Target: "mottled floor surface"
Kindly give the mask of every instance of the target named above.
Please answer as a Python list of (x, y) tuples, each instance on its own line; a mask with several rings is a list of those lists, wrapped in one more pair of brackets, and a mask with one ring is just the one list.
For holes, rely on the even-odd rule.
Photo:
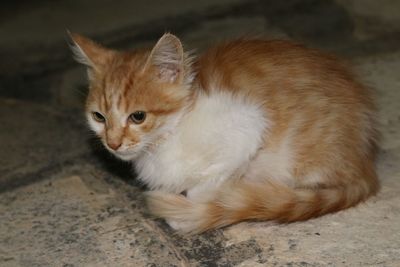
[[(349, 0), (323, 1), (219, 1), (218, 5), (211, 1), (196, 2), (179, 0), (165, 2), (161, 1), (120, 1), (118, 7), (106, 1), (98, 1), (94, 10), (92, 0), (55, 3), (49, 1), (4, 4), (1, 14), (0, 73), (0, 266), (265, 266), (400, 266), (400, 26), (400, 18), (394, 10), (399, 10), (400, 5), (394, 1), (383, 1), (377, 7), (367, 0), (362, 7)], [(381, 151), (377, 165), (382, 185), (380, 193), (363, 204), (351, 209), (304, 222), (282, 225), (266, 222), (262, 223), (248, 222), (196, 236), (186, 237), (174, 234), (163, 221), (155, 221), (146, 214), (141, 190), (130, 171), (130, 167), (108, 156), (87, 130), (82, 114), (82, 94), (85, 90), (84, 70), (71, 60), (64, 34), (66, 28), (85, 33), (113, 47), (134, 47), (151, 43), (165, 30), (170, 30), (182, 37), (189, 48), (202, 48), (216, 40), (249, 33), (272, 37), (296, 39), (315, 47), (334, 52), (350, 60), (365, 83), (375, 88), (382, 134)], [(365, 9), (369, 2), (376, 11)]]

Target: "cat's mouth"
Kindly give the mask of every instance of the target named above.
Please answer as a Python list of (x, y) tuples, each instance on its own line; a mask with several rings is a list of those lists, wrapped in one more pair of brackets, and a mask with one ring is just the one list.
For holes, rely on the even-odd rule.
[(138, 146), (136, 145), (131, 147), (126, 148), (123, 150), (110, 150), (109, 148), (109, 151), (117, 157), (123, 160), (131, 160), (137, 157), (139, 153), (140, 150)]
[(117, 157), (123, 160), (130, 160), (134, 158), (135, 158), (138, 153), (133, 151), (112, 151), (113, 154)]

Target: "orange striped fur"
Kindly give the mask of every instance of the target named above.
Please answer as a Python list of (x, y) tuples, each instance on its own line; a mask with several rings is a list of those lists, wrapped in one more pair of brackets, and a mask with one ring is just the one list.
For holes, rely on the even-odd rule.
[[(197, 233), (246, 220), (273, 220), (288, 222), (303, 220), (351, 207), (377, 192), (379, 185), (375, 170), (376, 143), (375, 108), (368, 89), (359, 82), (344, 63), (332, 56), (288, 41), (251, 39), (242, 39), (214, 46), (198, 57), (193, 59), (185, 52), (179, 39), (169, 33), (162, 37), (154, 48), (127, 52), (119, 52), (104, 48), (79, 35), (73, 35), (77, 60), (88, 66), (90, 85), (87, 107), (89, 124), (110, 151), (121, 159), (132, 161), (136, 166), (141, 180), (149, 185), (151, 191), (147, 193), (149, 210), (156, 216), (164, 218), (178, 231)], [(146, 111), (146, 119), (141, 125), (133, 125), (128, 116), (136, 110)], [(106, 120), (102, 125), (91, 120), (94, 111), (102, 113)], [(226, 123), (226, 128), (214, 134), (219, 125)], [(202, 110), (202, 104), (211, 106)], [(249, 135), (240, 135), (247, 130)]]

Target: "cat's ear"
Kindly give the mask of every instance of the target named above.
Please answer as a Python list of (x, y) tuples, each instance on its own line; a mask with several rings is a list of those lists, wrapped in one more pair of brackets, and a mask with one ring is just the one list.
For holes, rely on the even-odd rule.
[(68, 32), (72, 41), (71, 48), (74, 54), (75, 59), (79, 62), (89, 67), (89, 77), (92, 71), (101, 72), (111, 55), (112, 51), (101, 46), (88, 38), (78, 34)]
[(181, 42), (175, 35), (167, 33), (162, 36), (152, 50), (149, 56), (145, 65), (144, 70), (146, 70), (153, 67), (157, 71), (157, 76), (162, 82), (175, 83), (179, 83), (183, 81), (184, 75), (184, 54), (183, 47)]

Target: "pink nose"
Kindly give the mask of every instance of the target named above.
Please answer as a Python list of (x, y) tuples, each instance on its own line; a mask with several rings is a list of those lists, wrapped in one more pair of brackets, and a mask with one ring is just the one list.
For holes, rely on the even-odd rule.
[(119, 142), (114, 143), (110, 142), (107, 143), (107, 144), (111, 149), (116, 150), (121, 146), (121, 143)]

